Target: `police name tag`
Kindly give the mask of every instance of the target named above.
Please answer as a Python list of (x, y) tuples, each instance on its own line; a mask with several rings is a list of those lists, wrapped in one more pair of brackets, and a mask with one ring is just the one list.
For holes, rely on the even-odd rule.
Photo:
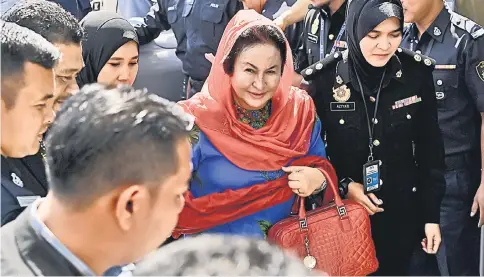
[(371, 193), (380, 190), (381, 186), (380, 177), (380, 169), (381, 161), (379, 160), (374, 160), (376, 161), (371, 161), (363, 165), (363, 179), (365, 183), (364, 186), (364, 190), (365, 194)]
[(39, 196), (19, 196), (18, 195), (17, 200), (19, 203), (20, 207), (26, 207), (33, 203), (36, 200), (42, 198)]
[(331, 102), (330, 105), (330, 110), (333, 111), (355, 111), (355, 102), (343, 102), (345, 103), (337, 102)]

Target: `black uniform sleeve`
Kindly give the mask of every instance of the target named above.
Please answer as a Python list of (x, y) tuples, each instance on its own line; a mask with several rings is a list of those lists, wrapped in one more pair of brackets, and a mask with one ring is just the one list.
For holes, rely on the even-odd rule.
[(2, 182), (1, 189), (1, 226), (2, 226), (8, 223), (16, 218), (24, 209), (25, 208), (21, 207), (15, 198), (10, 192), (10, 191), (5, 188), (3, 183)]
[(144, 19), (144, 23), (138, 26), (135, 26), (139, 41), (141, 45), (146, 44), (154, 40), (162, 32), (160, 31), (168, 30), (172, 27), (168, 22), (167, 18), (167, 14), (162, 5), (164, 0), (158, 0), (157, 4), (153, 5), (148, 13)]
[(421, 89), (420, 94), (422, 99), (421, 104), (414, 127), (415, 129), (415, 155), (418, 168), (418, 174), (419, 186), (422, 190), (420, 207), (424, 217), (425, 223), (439, 223), (440, 219), (440, 206), (445, 190), (445, 180), (444, 176), (445, 168), (443, 142), (437, 118), (437, 106), (433, 81), (432, 72), (430, 68), (425, 68), (421, 75), (424, 83)]
[(479, 112), (484, 112), (484, 34), (476, 39), (469, 41), (469, 45), (465, 52), (466, 57), (465, 58), (466, 62), (465, 69), (466, 67), (465, 78), (466, 84)]

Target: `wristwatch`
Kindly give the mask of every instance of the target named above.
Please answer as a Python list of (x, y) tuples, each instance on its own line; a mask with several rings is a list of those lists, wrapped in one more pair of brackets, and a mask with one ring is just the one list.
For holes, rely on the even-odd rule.
[(317, 194), (323, 191), (327, 186), (327, 180), (325, 179), (322, 184), (320, 188), (317, 189), (311, 194), (315, 195), (313, 194)]
[(343, 178), (339, 183), (339, 192), (341, 197), (345, 197), (346, 196), (348, 192), (348, 188), (350, 183), (354, 182), (354, 180), (348, 177), (347, 178)]

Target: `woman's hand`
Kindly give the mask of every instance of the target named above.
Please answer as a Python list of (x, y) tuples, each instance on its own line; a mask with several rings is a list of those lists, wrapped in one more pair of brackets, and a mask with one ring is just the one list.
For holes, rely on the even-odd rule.
[(441, 241), (441, 234), (439, 224), (434, 224), (428, 223), (426, 224), (425, 225), (425, 230), (426, 238), (423, 239), (421, 243), (423, 251), (427, 253), (428, 254), (436, 254), (439, 248)]
[(288, 186), (292, 189), (294, 193), (302, 197), (306, 197), (312, 194), (316, 190), (320, 188), (326, 179), (320, 170), (315, 168), (302, 166), (292, 166), (288, 167), (283, 167), (282, 170), (289, 174), (288, 177), (289, 181)]
[(362, 205), (367, 210), (370, 215), (374, 215), (376, 213), (385, 211), (378, 206), (383, 204), (383, 200), (379, 199), (372, 193), (365, 195), (363, 185), (355, 182), (351, 182), (348, 187), (348, 193), (347, 195), (348, 199), (352, 200)]

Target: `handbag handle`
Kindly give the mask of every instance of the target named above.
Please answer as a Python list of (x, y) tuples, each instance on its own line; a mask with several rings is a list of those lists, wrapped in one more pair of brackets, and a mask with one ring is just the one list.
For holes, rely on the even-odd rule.
[[(337, 184), (337, 176), (334, 168), (329, 161), (325, 160), (325, 161), (321, 167), (317, 168), (322, 172), (326, 179), (328, 187), (330, 187), (333, 192), (336, 206), (339, 215), (341, 219), (347, 218), (347, 213), (346, 208), (339, 194)], [(306, 216), (306, 211), (304, 202), (304, 197), (298, 196), (295, 201), (296, 207), (299, 206), (299, 208), (297, 213), (300, 220), (305, 220)]]

